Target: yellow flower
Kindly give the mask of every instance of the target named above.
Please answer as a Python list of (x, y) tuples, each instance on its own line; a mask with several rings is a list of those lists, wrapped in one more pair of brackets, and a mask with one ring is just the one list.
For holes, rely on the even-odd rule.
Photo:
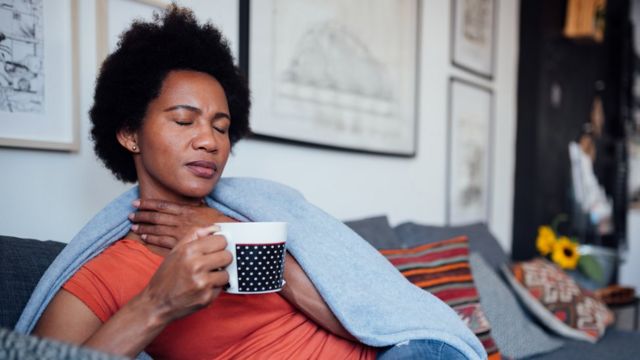
[(569, 238), (562, 236), (564, 237), (560, 237), (553, 247), (551, 259), (563, 269), (575, 269), (577, 265), (580, 256), (578, 250), (578, 244), (572, 242)]
[(549, 254), (552, 250), (554, 246), (557, 241), (556, 236), (552, 229), (548, 226), (540, 226), (538, 230), (538, 236), (536, 242), (536, 246), (541, 255), (545, 256)]

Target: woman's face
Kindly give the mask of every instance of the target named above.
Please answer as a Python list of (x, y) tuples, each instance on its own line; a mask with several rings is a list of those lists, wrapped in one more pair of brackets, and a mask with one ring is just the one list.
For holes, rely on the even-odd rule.
[[(220, 178), (228, 158), (231, 146), (228, 133), (231, 121), (225, 92), (219, 82), (209, 74), (193, 71), (181, 70), (170, 72), (164, 80), (159, 96), (149, 104), (140, 129), (127, 137), (134, 140), (138, 150), (133, 150), (135, 164), (140, 186), (140, 197), (182, 202), (191, 202), (198, 201), (212, 190)], [(135, 149), (129, 144), (128, 149)]]

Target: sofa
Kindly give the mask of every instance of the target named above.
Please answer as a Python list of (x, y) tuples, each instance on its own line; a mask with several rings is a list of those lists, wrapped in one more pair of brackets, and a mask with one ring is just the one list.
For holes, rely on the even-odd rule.
[[(522, 308), (499, 275), (499, 268), (510, 261), (497, 241), (484, 224), (453, 227), (428, 226), (409, 222), (392, 227), (384, 215), (345, 222), (350, 227), (377, 249), (400, 249), (443, 240), (463, 235), (467, 237), (471, 256), (471, 268), (480, 297), (480, 301), (491, 326), (492, 335), (503, 357), (538, 359), (631, 359), (640, 357), (640, 332), (623, 331), (609, 328), (604, 336), (595, 344), (558, 337), (547, 330)], [(11, 331), (37, 282), (48, 266), (66, 244), (59, 242), (0, 236), (0, 327), (0, 358), (42, 358), (61, 359), (94, 358), (98, 359), (109, 358), (107, 355), (55, 342), (17, 334)]]

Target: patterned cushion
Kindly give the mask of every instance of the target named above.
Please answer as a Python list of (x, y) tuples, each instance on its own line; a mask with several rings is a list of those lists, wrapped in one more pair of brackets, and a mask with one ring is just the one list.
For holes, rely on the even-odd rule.
[(500, 359), (500, 354), (491, 334), (491, 327), (480, 305), (478, 293), (475, 287), (469, 263), (469, 247), (467, 238), (463, 236), (447, 240), (431, 243), (408, 249), (389, 249), (380, 251), (410, 281), (421, 288), (430, 292), (452, 307), (469, 327), (478, 337), (489, 354), (489, 359)]
[(511, 266), (511, 270), (505, 267), (503, 271), (516, 293), (531, 312), (548, 327), (560, 335), (575, 339), (596, 342), (604, 333), (607, 326), (613, 323), (614, 319), (613, 313), (607, 309), (606, 305), (579, 287), (573, 279), (554, 264), (542, 258), (516, 263)]
[(527, 358), (534, 355), (548, 353), (560, 348), (563, 344), (559, 337), (549, 335), (543, 330), (531, 319), (520, 305), (516, 296), (500, 276), (484, 259), (479, 253), (471, 252), (470, 262), (475, 284), (479, 294), (482, 307), (492, 327), (492, 336), (504, 357), (519, 359)]

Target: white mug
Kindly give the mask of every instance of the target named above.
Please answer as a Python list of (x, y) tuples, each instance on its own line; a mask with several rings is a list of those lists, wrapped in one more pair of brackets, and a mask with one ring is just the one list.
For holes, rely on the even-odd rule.
[(221, 229), (214, 234), (224, 236), (227, 242), (227, 249), (233, 256), (232, 263), (226, 267), (229, 277), (229, 285), (225, 292), (236, 294), (256, 294), (276, 292), (281, 290), (285, 283), (284, 278), (284, 262), (286, 250), (287, 230), (287, 224), (283, 222), (232, 222), (228, 223), (215, 223)]

